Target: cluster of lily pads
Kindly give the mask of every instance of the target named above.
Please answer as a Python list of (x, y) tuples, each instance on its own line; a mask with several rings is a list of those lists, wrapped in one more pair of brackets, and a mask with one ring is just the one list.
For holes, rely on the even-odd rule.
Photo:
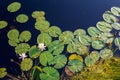
[[(118, 7), (112, 7), (110, 11), (106, 11), (103, 15), (103, 21), (99, 21), (96, 25), (97, 26), (92, 26), (88, 27), (87, 32), (83, 29), (78, 29), (73, 32), (71, 31), (63, 31), (57, 26), (51, 26), (49, 21), (46, 20), (44, 11), (34, 11), (31, 16), (35, 19), (35, 21), (34, 25), (35, 29), (39, 31), (39, 33), (37, 37), (37, 44), (33, 45), (31, 45), (28, 43), (31, 39), (32, 35), (30, 31), (29, 30), (25, 30), (21, 32), (18, 32), (20, 31), (16, 29), (12, 29), (7, 33), (8, 41), (9, 45), (15, 48), (15, 52), (18, 57), (21, 61), (19, 64), (22, 74), (18, 77), (14, 77), (16, 79), (22, 79), (29, 80), (27, 79), (34, 80), (60, 80), (62, 73), (58, 70), (62, 70), (67, 76), (73, 76), (75, 73), (84, 71), (84, 68), (94, 66), (97, 61), (98, 63), (101, 59), (105, 60), (113, 57), (114, 55), (114, 50), (119, 49), (120, 49), (120, 34), (119, 32), (120, 28), (119, 19), (118, 19), (120, 15), (120, 8)], [(14, 3), (9, 4), (7, 8), (7, 10), (12, 13), (11, 14), (18, 11), (21, 7), (21, 3), (17, 2), (12, 2)], [(15, 17), (17, 22), (22, 24), (26, 23), (29, 19), (29, 17), (25, 14), (22, 14), (22, 13)], [(0, 68), (0, 78), (2, 78), (8, 75), (6, 68)], [(0, 23), (0, 29), (2, 29), (8, 26), (10, 24), (6, 22), (8, 21), (1, 20)], [(112, 47), (114, 43), (116, 47)], [(26, 71), (28, 75), (24, 74)], [(92, 52), (91, 49), (95, 49)], [(12, 77), (8, 76), (13, 79), (13, 75)]]

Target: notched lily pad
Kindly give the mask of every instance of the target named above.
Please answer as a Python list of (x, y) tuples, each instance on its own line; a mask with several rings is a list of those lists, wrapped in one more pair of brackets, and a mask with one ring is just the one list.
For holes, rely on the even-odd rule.
[(120, 16), (120, 8), (118, 7), (113, 7), (112, 6), (111, 11), (115, 16)]
[(45, 16), (45, 12), (43, 11), (35, 11), (32, 13), (32, 17), (37, 19), (37, 18)]
[(67, 45), (67, 50), (69, 53), (73, 53), (76, 52), (77, 48), (75, 44), (70, 43), (70, 44)]
[(92, 41), (90, 36), (86, 35), (82, 35), (84, 36), (79, 36), (79, 40), (82, 45), (90, 45), (91, 41)]
[(103, 48), (105, 45), (106, 44), (102, 41), (100, 40), (96, 40), (92, 42), (92, 46), (93, 48), (98, 50)]
[(27, 15), (25, 14), (20, 14), (16, 17), (16, 21), (20, 23), (26, 23), (28, 20), (29, 19)]
[(112, 27), (117, 30), (120, 30), (120, 23), (115, 23), (111, 24)]
[(6, 27), (7, 27), (8, 23), (5, 21), (0, 21), (0, 29), (2, 29)]
[(93, 57), (89, 55), (85, 58), (85, 63), (88, 67), (93, 66), (94, 66), (95, 62), (95, 61), (94, 57)]
[(6, 68), (0, 68), (0, 78), (3, 78), (7, 75)]
[(18, 45), (17, 42), (16, 42), (12, 40), (8, 40), (9, 45), (14, 47)]

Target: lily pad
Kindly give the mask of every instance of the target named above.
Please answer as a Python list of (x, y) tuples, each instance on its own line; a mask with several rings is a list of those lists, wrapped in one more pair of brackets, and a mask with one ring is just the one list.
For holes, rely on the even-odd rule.
[(31, 68), (33, 64), (33, 61), (29, 58), (25, 58), (21, 63), (21, 65), (20, 66), (23, 71), (29, 71)]
[(40, 79), (43, 80), (59, 80), (60, 78), (59, 72), (55, 69), (51, 67), (45, 67), (44, 66), (43, 71), (44, 72), (40, 73)]
[(90, 56), (94, 58), (96, 62), (98, 59), (99, 61), (100, 55), (98, 51), (92, 51), (90, 54)]
[(64, 48), (64, 45), (58, 40), (53, 41), (48, 47), (48, 49), (51, 53), (52, 52), (53, 55), (57, 55), (63, 52)]
[(31, 35), (30, 31), (24, 31), (20, 34), (19, 39), (21, 42), (27, 42), (31, 39)]
[(0, 29), (2, 29), (6, 27), (7, 27), (8, 23), (5, 21), (0, 21)]
[(110, 25), (112, 26), (112, 27), (117, 30), (120, 30), (120, 24), (118, 23), (114, 23)]
[(103, 19), (107, 22), (110, 23), (114, 23), (118, 21), (118, 19), (113, 15), (108, 13), (104, 13), (103, 15)]
[(48, 31), (50, 36), (54, 37), (58, 37), (62, 32), (60, 28), (57, 26), (51, 26)]
[(37, 48), (35, 47), (37, 46), (32, 46), (29, 50), (29, 54), (30, 58), (36, 58), (40, 55), (41, 51)]
[(67, 50), (69, 53), (73, 53), (76, 52), (77, 48), (78, 47), (74, 46), (76, 45), (71, 43), (67, 45)]
[(74, 36), (72, 32), (70, 31), (65, 31), (59, 36), (59, 40), (62, 42), (64, 43), (62, 44), (69, 44), (72, 40), (73, 38), (74, 40)]
[(45, 43), (46, 47), (47, 46), (51, 43), (52, 39), (50, 35), (46, 33), (42, 33), (40, 34), (39, 34), (37, 38), (37, 42), (38, 44), (43, 43)]
[(79, 36), (79, 40), (82, 45), (90, 45), (91, 39), (91, 37), (87, 35), (82, 35), (84, 36)]
[(82, 63), (83, 61), (83, 60), (82, 56), (76, 54), (72, 54), (69, 56), (69, 60), (71, 60), (76, 59), (81, 61)]
[(110, 32), (112, 30), (112, 26), (108, 23), (104, 21), (99, 21), (96, 25), (99, 30), (105, 32)]
[(16, 18), (17, 22), (22, 23), (26, 23), (28, 20), (29, 19), (27, 15), (25, 14), (19, 14)]
[(6, 68), (0, 68), (0, 78), (3, 78), (7, 75)]
[(48, 29), (50, 25), (50, 23), (48, 21), (44, 20), (40, 21), (37, 21), (35, 24), (35, 29), (42, 31), (44, 31)]
[(14, 12), (18, 11), (21, 7), (21, 3), (19, 2), (14, 2), (10, 4), (9, 4), (7, 8), (8, 11), (10, 12)]
[(63, 68), (65, 65), (67, 61), (67, 59), (65, 55), (57, 55), (57, 57), (56, 55), (52, 61), (50, 61), (50, 65), (54, 65), (54, 68), (59, 69)]
[(45, 12), (43, 11), (35, 11), (32, 13), (32, 17), (35, 18), (41, 17), (45, 16)]
[(87, 56), (86, 56), (85, 60), (85, 64), (89, 67), (94, 65), (95, 64), (95, 60), (94, 57), (93, 57), (89, 55)]
[(117, 47), (119, 47), (120, 45), (120, 37), (118, 37), (114, 39), (114, 42)]
[(108, 59), (112, 57), (113, 57), (113, 51), (109, 49), (105, 48), (106, 49), (102, 49), (100, 52), (100, 55), (102, 59)]
[(25, 43), (22, 43), (18, 44), (15, 48), (15, 52), (18, 54), (27, 53), (25, 52), (29, 51), (30, 47), (29, 44)]
[(98, 50), (103, 48), (105, 45), (106, 44), (102, 41), (100, 40), (96, 40), (92, 42), (92, 46), (93, 48)]
[(79, 45), (77, 48), (77, 49), (76, 53), (80, 55), (87, 55), (89, 52), (89, 48), (87, 46), (83, 45)]
[(86, 31), (83, 29), (78, 29), (74, 31), (74, 34), (77, 38), (79, 36), (86, 35)]
[(50, 61), (53, 60), (53, 56), (50, 52), (46, 51), (42, 53), (41, 54), (39, 59), (40, 63), (44, 66), (48, 66), (46, 65), (49, 64)]
[(73, 73), (81, 71), (83, 68), (83, 63), (80, 61), (76, 59), (72, 59), (74, 60), (70, 60), (68, 63), (68, 66), (69, 70), (73, 72)]
[(115, 16), (120, 16), (120, 8), (118, 7), (113, 7), (112, 6), (111, 11)]
[(94, 37), (98, 37), (98, 36), (101, 32), (95, 27), (89, 27), (87, 30), (90, 36)]
[(12, 40), (8, 40), (9, 45), (14, 47), (18, 45), (17, 42), (16, 42)]

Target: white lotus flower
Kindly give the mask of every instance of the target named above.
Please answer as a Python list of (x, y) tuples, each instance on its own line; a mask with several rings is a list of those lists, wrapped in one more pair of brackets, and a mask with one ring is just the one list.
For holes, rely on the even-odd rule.
[(45, 50), (46, 46), (45, 47), (44, 43), (40, 43), (39, 45), (38, 43), (38, 47), (41, 51)]
[(25, 53), (19, 54), (20, 57), (18, 58), (24, 60), (27, 56)]

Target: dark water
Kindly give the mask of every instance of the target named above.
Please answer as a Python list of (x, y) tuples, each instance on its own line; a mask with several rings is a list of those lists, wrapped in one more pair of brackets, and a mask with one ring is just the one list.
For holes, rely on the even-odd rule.
[[(0, 0), (0, 20), (4, 20), (8, 21), (9, 25), (7, 28), (0, 30), (0, 67), (5, 67), (9, 69), (9, 72), (13, 71), (12, 70), (13, 67), (14, 69), (13, 63), (10, 62), (10, 60), (11, 58), (16, 60), (16, 57), (14, 52), (14, 48), (8, 45), (8, 42), (7, 33), (11, 26), (16, 28), (19, 29), (20, 32), (24, 30), (29, 30), (32, 32), (33, 36), (31, 41), (30, 42), (31, 44), (35, 44), (36, 42), (36, 38), (39, 32), (34, 29), (34, 21), (31, 17), (31, 13), (36, 10), (42, 10), (46, 12), (46, 18), (51, 24), (52, 25), (56, 25), (60, 27), (63, 31), (68, 30), (74, 31), (74, 30), (79, 28), (86, 29), (90, 26), (95, 26), (98, 21), (103, 20), (102, 17), (102, 13), (103, 15), (104, 11), (109, 10), (113, 6), (119, 6), (120, 8), (120, 0)], [(9, 13), (6, 8), (8, 4), (15, 1), (17, 1), (21, 2), (22, 6), (22, 8), (16, 13)], [(18, 14), (20, 14), (23, 13), (27, 14), (30, 18), (29, 22), (25, 23), (26, 24), (20, 24), (16, 22), (13, 22), (13, 21)]]

